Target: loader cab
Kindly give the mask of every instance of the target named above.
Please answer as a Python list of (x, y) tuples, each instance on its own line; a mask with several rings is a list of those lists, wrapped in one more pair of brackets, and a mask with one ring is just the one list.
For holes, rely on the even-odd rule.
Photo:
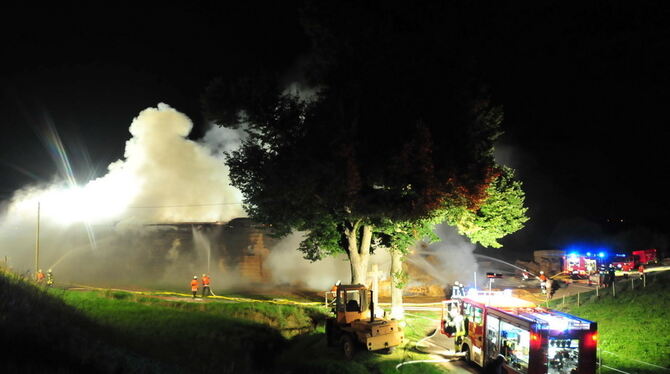
[(338, 323), (348, 324), (356, 320), (364, 319), (369, 313), (369, 293), (365, 286), (361, 285), (340, 285), (337, 287), (336, 304), (335, 308)]

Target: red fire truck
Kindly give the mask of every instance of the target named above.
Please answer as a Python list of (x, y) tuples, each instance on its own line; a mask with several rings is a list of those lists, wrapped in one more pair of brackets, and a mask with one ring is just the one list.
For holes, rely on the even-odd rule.
[(597, 264), (596, 257), (594, 256), (571, 253), (563, 257), (563, 271), (569, 275), (573, 277), (581, 278), (587, 277), (597, 271)]
[(632, 255), (618, 254), (616, 255), (617, 259), (612, 262), (613, 266), (623, 271), (629, 271), (637, 269), (641, 265), (647, 265), (656, 263), (658, 261), (656, 249), (647, 249), (645, 250), (641, 250), (633, 251)]
[(633, 251), (632, 254), (635, 258), (637, 262), (637, 265), (645, 265), (654, 264), (658, 262), (658, 255), (656, 249), (647, 249), (643, 250)]
[(539, 374), (543, 373), (556, 374), (567, 373), (592, 374), (596, 372), (597, 323), (554, 310), (545, 309), (525, 300), (512, 297), (510, 292), (489, 292), (477, 291), (460, 300), (447, 300), (443, 302), (441, 328), (441, 332), (453, 341), (455, 350), (462, 353), (466, 360), (482, 367), (500, 354), (506, 358), (505, 369), (507, 373)]

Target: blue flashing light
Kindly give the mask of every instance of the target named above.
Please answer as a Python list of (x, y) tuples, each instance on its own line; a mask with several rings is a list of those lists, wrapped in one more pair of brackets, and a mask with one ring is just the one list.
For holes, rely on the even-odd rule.
[(600, 252), (598, 255), (598, 257), (604, 258), (603, 257), (605, 256), (604, 252)]
[(591, 256), (591, 252), (587, 252), (586, 255), (590, 257)]

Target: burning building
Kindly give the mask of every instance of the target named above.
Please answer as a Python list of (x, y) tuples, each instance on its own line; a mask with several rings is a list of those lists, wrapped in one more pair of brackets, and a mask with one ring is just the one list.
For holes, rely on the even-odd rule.
[(266, 283), (272, 278), (268, 269), (264, 264), (269, 252), (268, 248), (276, 240), (268, 236), (264, 227), (247, 218), (237, 218), (227, 222), (184, 222), (147, 225), (156, 228), (150, 235), (155, 258), (162, 258), (167, 262), (181, 260), (199, 264), (204, 271), (215, 273), (236, 273), (245, 283)]

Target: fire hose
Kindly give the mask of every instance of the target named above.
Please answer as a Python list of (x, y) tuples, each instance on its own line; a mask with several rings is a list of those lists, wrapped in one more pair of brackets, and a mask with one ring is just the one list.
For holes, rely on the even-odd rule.
[[(457, 360), (453, 358), (443, 358), (441, 359), (431, 359), (419, 360), (405, 361), (395, 366), (396, 371), (399, 371), (400, 367), (411, 364), (424, 363), (444, 363), (449, 362)], [(415, 349), (420, 352), (430, 354), (430, 353), (421, 348), (423, 342), (434, 337), (437, 333), (439, 329), (435, 329), (435, 330), (432, 334), (428, 336), (423, 338), (415, 343)], [(434, 319), (422, 316), (406, 313), (406, 315), (427, 319), (434, 321), (439, 321)], [(430, 343), (434, 345), (434, 343)]]
[[(219, 296), (212, 294), (211, 298), (216, 299), (238, 302), (259, 303), (268, 303), (282, 305), (320, 306), (321, 302), (302, 302), (284, 299), (261, 300), (248, 298), (225, 296)], [(175, 296), (187, 298), (193, 297), (192, 295), (168, 291), (164, 291), (148, 292), (127, 290), (123, 289), (102, 288), (84, 285), (75, 285), (76, 287), (100, 291), (108, 291), (108, 290), (125, 292), (140, 295), (152, 296), (153, 295)]]

